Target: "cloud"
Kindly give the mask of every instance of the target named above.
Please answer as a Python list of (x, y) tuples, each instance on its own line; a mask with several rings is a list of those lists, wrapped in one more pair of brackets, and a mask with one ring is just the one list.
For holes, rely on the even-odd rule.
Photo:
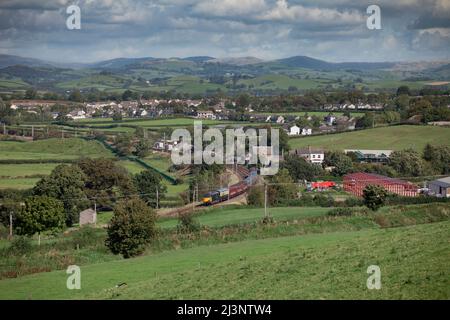
[[(121, 56), (154, 56), (158, 57), (177, 56), (206, 55), (221, 57), (243, 55), (253, 55), (263, 58), (274, 58), (298, 55), (308, 55), (333, 61), (366, 60), (380, 61), (410, 59), (414, 60), (447, 58), (449, 50), (448, 31), (450, 27), (450, 0), (379, 0), (375, 1), (381, 8), (383, 30), (367, 30), (366, 25), (366, 8), (374, 1), (334, 0), (20, 0), (0, 0), (0, 52), (57, 60), (90, 61)], [(82, 30), (67, 30), (65, 8), (74, 2), (81, 7)]]

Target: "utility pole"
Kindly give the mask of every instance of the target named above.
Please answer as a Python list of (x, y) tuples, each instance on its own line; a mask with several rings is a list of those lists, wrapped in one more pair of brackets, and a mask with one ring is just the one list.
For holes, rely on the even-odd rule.
[(13, 220), (12, 211), (9, 216), (9, 220), (10, 224), (9, 229), (9, 238), (12, 239), (13, 235)]
[(157, 187), (156, 192), (156, 209), (159, 209), (159, 191)]
[(264, 184), (264, 190), (265, 188), (264, 192), (265, 196), (264, 205), (264, 214), (266, 218), (268, 217), (267, 210), (267, 184)]
[(34, 125), (32, 125), (32, 140), (34, 140)]
[(6, 126), (5, 122), (4, 124), (3, 122), (3, 134), (6, 135), (7, 135)]

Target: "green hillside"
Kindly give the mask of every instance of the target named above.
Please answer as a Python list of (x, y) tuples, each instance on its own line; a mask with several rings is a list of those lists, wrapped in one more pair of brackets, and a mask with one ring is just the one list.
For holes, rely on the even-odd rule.
[[(82, 267), (81, 290), (66, 290), (67, 275), (65, 271), (49, 272), (0, 281), (0, 299), (73, 299), (88, 298), (151, 299), (348, 299), (448, 299), (450, 295), (450, 281), (448, 275), (450, 221), (383, 230), (382, 229), (253, 240), (165, 252), (133, 259), (101, 263)], [(366, 283), (368, 275), (366, 271), (369, 265), (380, 265), (382, 290), (367, 290)], [(128, 283), (124, 289), (115, 289), (116, 283)]]
[(450, 146), (450, 128), (437, 127), (433, 126), (423, 126), (403, 125), (401, 126), (393, 126), (336, 134), (297, 138), (289, 140), (289, 145), (293, 148), (297, 148), (309, 146), (319, 147), (323, 147), (329, 150), (358, 149), (378, 149), (399, 150), (408, 148), (412, 148), (421, 151), (427, 143), (432, 143), (438, 145), (445, 145)]

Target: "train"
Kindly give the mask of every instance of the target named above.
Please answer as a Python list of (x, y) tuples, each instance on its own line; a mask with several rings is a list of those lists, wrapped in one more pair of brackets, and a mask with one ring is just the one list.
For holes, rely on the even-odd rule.
[(202, 197), (202, 205), (207, 206), (216, 204), (220, 202), (226, 201), (230, 199), (238, 196), (246, 192), (250, 186), (254, 184), (257, 178), (257, 169), (251, 169), (248, 174), (243, 180), (236, 184), (232, 185), (228, 188), (220, 188), (213, 191), (209, 192)]

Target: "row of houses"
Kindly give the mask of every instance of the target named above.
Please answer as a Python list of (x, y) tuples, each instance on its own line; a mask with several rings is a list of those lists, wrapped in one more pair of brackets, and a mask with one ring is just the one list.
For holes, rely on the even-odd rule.
[(325, 111), (326, 110), (332, 111), (339, 110), (383, 110), (385, 106), (383, 106), (385, 105), (380, 103), (370, 104), (366, 103), (366, 104), (361, 103), (359, 104), (350, 104), (345, 103), (343, 104), (328, 104), (324, 106)]

